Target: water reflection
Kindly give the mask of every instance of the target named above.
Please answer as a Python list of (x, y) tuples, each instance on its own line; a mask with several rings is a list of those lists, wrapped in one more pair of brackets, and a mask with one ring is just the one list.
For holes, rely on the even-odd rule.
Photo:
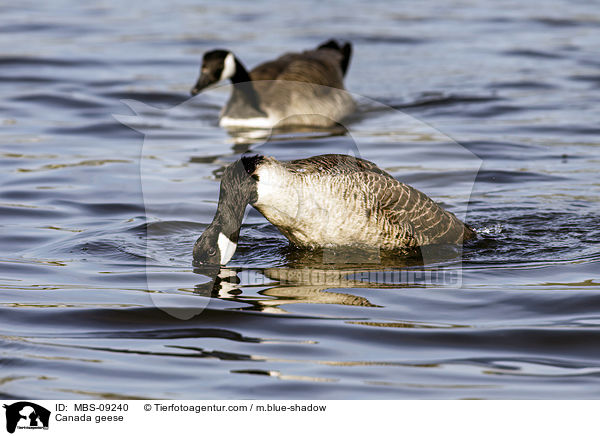
[(245, 275), (251, 270), (237, 270), (223, 267), (210, 282), (197, 285), (194, 290), (199, 295), (244, 303), (248, 305), (244, 310), (253, 310), (274, 313), (287, 313), (281, 306), (288, 304), (334, 304), (350, 306), (376, 307), (366, 298), (342, 292), (325, 290), (331, 289), (333, 281), (343, 288), (368, 287), (367, 285), (347, 278), (355, 270), (334, 270), (282, 268), (268, 268), (264, 270), (253, 270), (268, 279), (274, 281), (277, 285), (268, 287), (257, 292), (252, 292), (257, 286), (243, 286), (239, 276)]
[(280, 142), (311, 140), (342, 136), (348, 135), (348, 129), (340, 124), (330, 127), (321, 127), (293, 126), (275, 127), (271, 129), (249, 128), (230, 128), (226, 129), (234, 144), (234, 150), (238, 153), (242, 153), (248, 150), (240, 150), (239, 146), (275, 141)]
[[(282, 306), (290, 304), (330, 304), (346, 306), (380, 307), (365, 297), (354, 295), (350, 289), (367, 288), (381, 289), (424, 288), (431, 285), (430, 279), (436, 273), (443, 271), (455, 271), (457, 268), (438, 265), (425, 267), (419, 257), (405, 257), (402, 263), (390, 258), (381, 258), (379, 263), (345, 264), (314, 262), (315, 252), (304, 252), (286, 266), (261, 269), (253, 268), (228, 268), (210, 267), (196, 268), (193, 272), (209, 277), (210, 281), (195, 285), (195, 293), (201, 296), (233, 301), (244, 304), (243, 310), (251, 310), (274, 313), (288, 313)], [(312, 265), (307, 261), (313, 260)]]

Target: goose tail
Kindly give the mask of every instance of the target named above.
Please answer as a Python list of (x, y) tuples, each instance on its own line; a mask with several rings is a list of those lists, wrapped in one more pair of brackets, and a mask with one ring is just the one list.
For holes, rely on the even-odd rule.
[(352, 46), (350, 42), (346, 42), (341, 46), (335, 39), (331, 39), (317, 46), (317, 50), (326, 49), (332, 49), (338, 51), (342, 56), (340, 63), (340, 67), (344, 76), (346, 74), (350, 61), (352, 53)]

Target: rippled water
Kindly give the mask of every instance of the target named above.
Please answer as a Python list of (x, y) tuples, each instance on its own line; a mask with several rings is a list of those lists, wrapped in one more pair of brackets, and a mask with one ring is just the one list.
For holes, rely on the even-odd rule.
[[(600, 361), (600, 184), (598, 180), (600, 133), (600, 62), (597, 55), (600, 13), (591, 2), (554, 1), (545, 5), (467, 1), (410, 3), (410, 7), (381, 1), (212, 3), (147, 1), (141, 2), (17, 2), (0, 6), (0, 118), (1, 130), (0, 247), (0, 396), (7, 398), (472, 398), (599, 398)], [(256, 150), (286, 159), (330, 152), (356, 152), (443, 203), (479, 231), (479, 239), (465, 247), (462, 260), (451, 255), (426, 261), (425, 267), (410, 259), (364, 265), (327, 261), (321, 254), (290, 251), (284, 238), (254, 210), (249, 210), (233, 262), (216, 277), (191, 268), (191, 246), (215, 212), (221, 168), (244, 152)], [(232, 48), (249, 67), (285, 51), (312, 47), (331, 37), (352, 40), (355, 49), (347, 80), (348, 90), (363, 97), (360, 116), (349, 125), (350, 136), (328, 131), (280, 136), (266, 142), (233, 137), (217, 126), (218, 110), (228, 94), (218, 88), (187, 101), (203, 51), (217, 47)], [(462, 285), (401, 280), (405, 273), (429, 271), (458, 277)]]

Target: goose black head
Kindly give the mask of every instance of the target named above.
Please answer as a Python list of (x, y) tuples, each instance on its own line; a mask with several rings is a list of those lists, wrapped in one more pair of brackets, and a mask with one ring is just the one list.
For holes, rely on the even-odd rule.
[[(194, 264), (199, 265), (225, 265), (233, 256), (237, 247), (237, 235), (226, 235), (223, 228), (219, 223), (213, 222), (198, 239), (195, 244), (193, 250)], [(234, 242), (230, 238), (235, 240)]]
[(219, 199), (217, 210), (212, 222), (194, 244), (193, 255), (195, 265), (226, 265), (235, 253), (240, 229), (246, 206), (254, 203), (257, 199), (256, 177), (254, 173), (264, 158), (263, 156), (244, 157), (225, 168), (221, 181)]
[(232, 52), (224, 50), (214, 50), (204, 54), (200, 72), (200, 76), (191, 91), (191, 95), (196, 95), (208, 86), (233, 77), (236, 73), (236, 59)]

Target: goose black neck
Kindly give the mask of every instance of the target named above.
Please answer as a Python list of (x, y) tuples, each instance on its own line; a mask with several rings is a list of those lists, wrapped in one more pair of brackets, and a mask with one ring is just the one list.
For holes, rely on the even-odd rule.
[(232, 83), (236, 84), (241, 83), (250, 82), (251, 78), (249, 74), (243, 64), (234, 56), (235, 64), (235, 74), (231, 78)]
[(232, 99), (252, 108), (261, 113), (264, 113), (260, 108), (260, 99), (249, 74), (241, 62), (235, 57), (235, 73), (230, 79), (233, 85), (233, 92)]
[(250, 203), (254, 203), (257, 197), (256, 182), (246, 171), (241, 161), (238, 161), (226, 168), (221, 181), (219, 201), (217, 211), (212, 224), (218, 225), (221, 232), (232, 241), (237, 241), (246, 206)]

